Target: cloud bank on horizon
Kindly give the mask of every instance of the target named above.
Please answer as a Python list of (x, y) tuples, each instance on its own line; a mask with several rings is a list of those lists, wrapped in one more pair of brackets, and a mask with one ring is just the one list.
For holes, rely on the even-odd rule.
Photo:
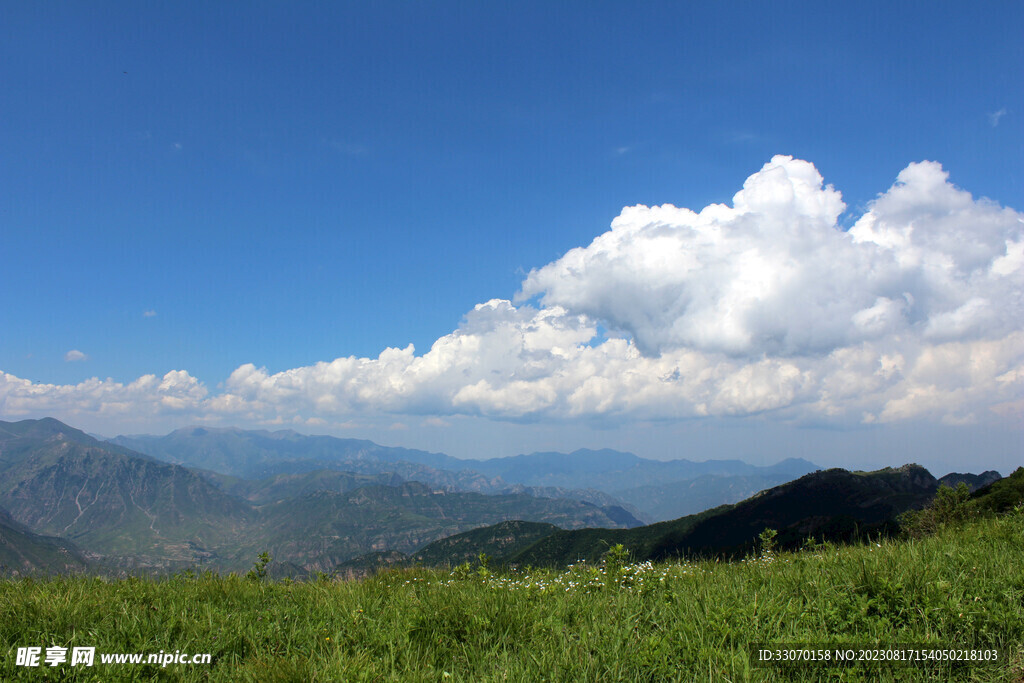
[(94, 378), (75, 385), (42, 384), (0, 372), (0, 409), (7, 416), (39, 414), (133, 418), (172, 416), (193, 419), (320, 425), (359, 414), (469, 415), (503, 419), (669, 419), (766, 414), (799, 422), (871, 423), (923, 419), (951, 424), (1020, 417), (1024, 405), (1024, 214), (956, 188), (938, 162), (911, 163), (847, 231), (838, 222), (846, 204), (810, 162), (778, 155), (746, 180), (731, 206), (712, 204), (697, 212), (669, 205), (628, 207), (592, 242), (528, 274), (515, 298), (477, 304), (456, 329), (419, 356), (412, 347), (384, 349), (377, 358), (344, 357), (272, 374), (250, 363), (239, 366), (216, 393), (183, 369), (124, 383)]

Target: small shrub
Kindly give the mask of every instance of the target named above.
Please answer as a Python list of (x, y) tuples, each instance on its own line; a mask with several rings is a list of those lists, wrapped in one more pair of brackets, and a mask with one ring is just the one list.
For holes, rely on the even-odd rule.
[(770, 555), (774, 552), (776, 545), (776, 538), (778, 534), (777, 530), (769, 528), (765, 528), (758, 536), (760, 549), (762, 555)]
[(967, 485), (961, 482), (955, 489), (945, 485), (940, 486), (932, 502), (926, 507), (920, 510), (907, 512), (900, 516), (899, 521), (900, 526), (904, 533), (913, 538), (920, 538), (924, 536), (933, 534), (944, 526), (962, 522), (970, 516), (971, 510), (968, 504), (970, 497), (970, 491)]
[(246, 578), (253, 581), (261, 581), (267, 577), (267, 565), (273, 560), (266, 550), (259, 555), (251, 570), (246, 574)]
[(490, 557), (482, 551), (478, 556), (479, 565), (477, 569), (477, 575), (480, 580), (485, 580), (491, 577), (492, 573), (489, 567), (490, 561)]
[(622, 573), (623, 568), (629, 563), (630, 555), (629, 551), (620, 543), (610, 547), (604, 556), (604, 564), (606, 583), (610, 586), (615, 585), (618, 581)]

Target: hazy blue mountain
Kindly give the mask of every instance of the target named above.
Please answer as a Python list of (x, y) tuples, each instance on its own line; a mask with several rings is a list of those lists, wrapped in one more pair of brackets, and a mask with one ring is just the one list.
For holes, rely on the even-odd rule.
[(491, 476), (497, 476), (508, 482), (526, 485), (577, 488), (591, 488), (611, 493), (649, 485), (663, 485), (667, 483), (693, 479), (705, 475), (735, 476), (740, 475), (774, 475), (791, 479), (820, 468), (805, 460), (792, 458), (768, 467), (756, 466), (737, 460), (710, 460), (698, 462), (685, 459), (662, 461), (641, 458), (633, 454), (606, 449), (598, 451), (582, 449), (568, 454), (556, 453), (538, 453), (486, 460), (466, 461), (471, 468)]
[(566, 483), (549, 483), (552, 478), (572, 476), (574, 482), (585, 475), (624, 471), (635, 467), (647, 461), (633, 454), (609, 449), (596, 450), (580, 449), (571, 453), (543, 452), (483, 460), (465, 460), (467, 467), (491, 476), (501, 477), (504, 481), (531, 486), (568, 486)]
[(949, 473), (939, 479), (940, 484), (955, 488), (961, 483), (965, 483), (972, 492), (995, 482), (1002, 478), (1000, 474), (994, 470), (990, 470), (980, 474), (962, 473)]
[[(792, 479), (817, 469), (814, 464), (802, 459), (788, 459), (771, 466), (754, 466), (738, 460), (713, 460), (698, 462), (682, 459), (660, 462), (609, 449), (595, 450), (582, 449), (569, 453), (546, 452), (491, 459), (464, 459), (412, 449), (384, 447), (370, 441), (322, 436), (304, 436), (289, 430), (273, 432), (190, 427), (162, 436), (119, 436), (112, 442), (147, 453), (162, 460), (251, 480), (330, 469), (365, 475), (395, 475), (405, 481), (418, 481), (452, 490), (498, 493), (520, 492), (543, 497), (557, 497), (623, 507), (633, 516), (647, 521), (738, 500), (755, 489), (754, 477), (763, 477), (764, 487)], [(717, 479), (708, 490), (693, 486), (693, 479), (709, 476), (751, 478), (732, 482)], [(662, 487), (638, 492), (641, 487)], [(618, 493), (628, 491), (628, 499)]]
[(735, 503), (750, 497), (763, 490), (780, 485), (797, 477), (786, 474), (757, 474), (753, 475), (704, 475), (691, 479), (662, 484), (644, 486), (615, 492), (616, 497), (649, 513), (652, 521), (665, 521), (700, 512), (724, 504)]
[(390, 473), (366, 474), (333, 470), (319, 470), (295, 474), (279, 474), (265, 479), (253, 480), (230, 476), (208, 471), (194, 470), (224, 492), (258, 505), (299, 497), (321, 491), (343, 493), (363, 487), (377, 485), (398, 486), (405, 482), (399, 476)]
[[(464, 461), (442, 454), (410, 449), (381, 446), (366, 440), (302, 435), (291, 430), (270, 431), (229, 428), (186, 427), (164, 436), (118, 436), (110, 442), (134, 449), (165, 461), (250, 479), (261, 479), (281, 474), (292, 474), (322, 469), (326, 466), (346, 465), (350, 471), (377, 474), (380, 470), (376, 463), (404, 464), (426, 466), (412, 472), (424, 473), (439, 469), (458, 471), (465, 468)], [(374, 465), (371, 469), (357, 467), (360, 462)], [(405, 476), (394, 467), (386, 470)]]

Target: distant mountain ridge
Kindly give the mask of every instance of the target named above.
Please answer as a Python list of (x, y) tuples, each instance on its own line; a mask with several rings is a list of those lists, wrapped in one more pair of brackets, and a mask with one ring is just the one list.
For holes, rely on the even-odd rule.
[[(738, 460), (710, 460), (699, 462), (682, 459), (661, 462), (610, 449), (592, 450), (582, 449), (569, 453), (546, 452), (489, 459), (459, 459), (440, 453), (381, 446), (370, 441), (322, 436), (304, 436), (288, 429), (275, 432), (229, 428), (186, 427), (164, 436), (118, 436), (110, 442), (146, 453), (162, 460), (231, 476), (255, 480), (332, 469), (373, 476), (395, 475), (406, 481), (419, 481), (446, 489), (495, 494), (519, 492), (537, 496), (576, 499), (600, 505), (623, 507), (633, 516), (646, 521), (667, 519), (723, 503), (735, 502), (763, 488), (781, 483), (818, 469), (813, 463), (793, 457), (770, 466), (754, 466)], [(680, 500), (680, 494), (695, 492), (692, 500)], [(693, 479), (715, 476), (696, 486)]]
[[(381, 446), (371, 441), (327, 436), (306, 436), (290, 430), (273, 431), (204, 427), (186, 427), (162, 436), (143, 435), (115, 437), (109, 441), (169, 462), (216, 471), (223, 474), (252, 479), (260, 479), (281, 474), (291, 474), (320, 469), (326, 464), (356, 464), (366, 462), (402, 463), (423, 466), (426, 473), (435, 468), (457, 472), (465, 468), (459, 459), (443, 454), (411, 449)], [(357, 466), (350, 471), (364, 472)]]
[(940, 478), (939, 483), (955, 489), (960, 483), (966, 484), (971, 493), (997, 481), (1002, 478), (1000, 474), (992, 469), (979, 474), (961, 473), (950, 473)]

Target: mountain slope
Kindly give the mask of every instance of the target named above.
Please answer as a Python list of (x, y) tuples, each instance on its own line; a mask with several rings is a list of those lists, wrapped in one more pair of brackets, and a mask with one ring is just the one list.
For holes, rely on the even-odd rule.
[(250, 506), (220, 491), (186, 468), (165, 464), (118, 447), (113, 448), (54, 420), (0, 423), (0, 503), (18, 521), (36, 533), (61, 536), (114, 562), (145, 567), (192, 563), (216, 556), (212, 549), (245, 529), (254, 516)]
[(552, 524), (511, 520), (494, 525), (476, 529), (435, 541), (425, 546), (413, 554), (411, 559), (427, 566), (454, 565), (467, 561), (475, 561), (481, 553), (491, 557), (500, 557), (513, 554), (531, 545), (538, 540), (560, 530)]
[(64, 539), (39, 535), (31, 532), (28, 528), (15, 521), (6, 510), (0, 509), (0, 576), (13, 575), (64, 573), (81, 571), (89, 568), (89, 562), (77, 547)]
[(604, 530), (558, 531), (503, 559), (508, 562), (544, 566), (561, 566), (583, 559), (596, 562), (611, 544), (623, 543), (636, 560), (658, 560), (678, 556), (715, 556), (738, 557), (755, 550), (759, 533), (768, 527), (778, 531), (777, 544), (784, 548), (798, 547), (806, 538), (848, 539), (859, 533), (884, 530), (900, 512), (924, 506), (932, 499), (938, 485), (934, 477), (919, 465), (906, 465), (896, 469), (888, 468), (873, 472), (851, 472), (835, 469), (809, 474), (797, 480), (760, 493), (735, 505), (727, 505), (676, 520), (628, 530)]
[(398, 486), (405, 482), (395, 474), (383, 473), (374, 475), (332, 470), (317, 470), (309, 472), (294, 474), (279, 474), (265, 479), (255, 480), (245, 479), (204, 471), (196, 472), (210, 481), (224, 492), (258, 505), (304, 496), (320, 491), (343, 493), (367, 486), (377, 485)]
[(396, 486), (369, 486), (345, 493), (320, 492), (267, 505), (259, 509), (261, 534), (239, 550), (237, 557), (239, 563), (267, 549), (274, 558), (286, 558), (310, 571), (330, 571), (337, 565), (369, 552), (398, 551), (407, 554), (436, 540), (472, 529), (514, 519), (527, 519), (567, 528), (579, 528), (587, 526), (620, 527), (627, 521), (635, 526), (640, 523), (627, 515), (625, 520), (616, 518), (625, 511), (603, 508), (581, 502), (516, 495), (486, 495), (469, 492), (449, 492), (432, 489), (416, 481)]
[(1007, 477), (996, 480), (974, 491), (971, 496), (971, 510), (983, 513), (1005, 513), (1017, 506), (1024, 504), (1024, 467), (1020, 467)]
[[(165, 461), (249, 479), (262, 479), (280, 474), (302, 473), (330, 467), (346, 469), (364, 474), (395, 473), (401, 476), (443, 485), (454, 484), (456, 481), (434, 481), (435, 470), (446, 469), (448, 478), (466, 467), (461, 460), (446, 455), (410, 449), (381, 446), (371, 441), (323, 436), (306, 436), (290, 430), (270, 431), (227, 428), (186, 427), (164, 436), (118, 436), (109, 442), (140, 451)], [(471, 479), (462, 483), (467, 489), (475, 484)], [(392, 467), (380, 467), (384, 462)]]

